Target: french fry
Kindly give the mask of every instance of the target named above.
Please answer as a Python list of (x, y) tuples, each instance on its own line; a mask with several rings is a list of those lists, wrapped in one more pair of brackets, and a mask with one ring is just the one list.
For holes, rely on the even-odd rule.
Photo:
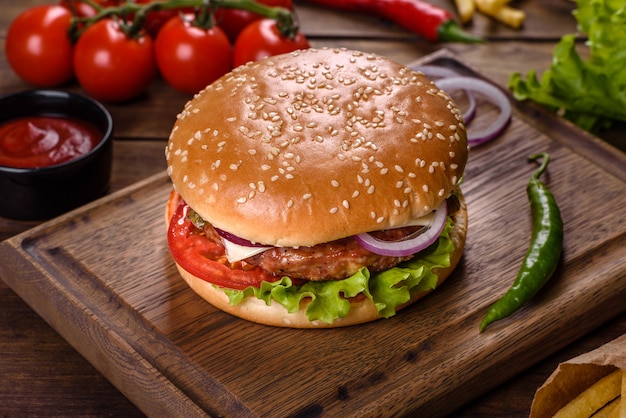
[(510, 1), (511, 0), (482, 0), (483, 5), (484, 4), (485, 9), (495, 10), (499, 8), (501, 8), (507, 5)]
[(476, 8), (474, 0), (455, 0), (455, 5), (460, 19), (462, 23), (466, 23), (472, 20)]
[(499, 21), (513, 28), (518, 29), (523, 25), (525, 18), (525, 13), (523, 10), (511, 7), (505, 4), (509, 2), (498, 0), (475, 0), (475, 3), (478, 10), (486, 15), (490, 16)]
[(626, 371), (625, 373), (623, 369), (622, 372), (621, 392), (621, 396), (620, 405), (617, 413), (617, 417), (622, 418), (626, 418)]
[(619, 397), (622, 389), (622, 370), (617, 370), (599, 380), (576, 397), (557, 412), (553, 418), (587, 418), (591, 416), (611, 401)]
[(619, 418), (620, 398), (618, 397), (607, 404), (591, 416), (593, 418)]

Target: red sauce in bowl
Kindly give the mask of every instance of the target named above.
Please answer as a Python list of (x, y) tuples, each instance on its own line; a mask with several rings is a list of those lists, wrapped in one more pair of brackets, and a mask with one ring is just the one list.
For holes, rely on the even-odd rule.
[(94, 148), (102, 139), (102, 133), (95, 127), (86, 122), (68, 118), (54, 117), (35, 116), (11, 120), (0, 124), (0, 165), (9, 167), (22, 168), (31, 168), (51, 166), (69, 161), (86, 154)]

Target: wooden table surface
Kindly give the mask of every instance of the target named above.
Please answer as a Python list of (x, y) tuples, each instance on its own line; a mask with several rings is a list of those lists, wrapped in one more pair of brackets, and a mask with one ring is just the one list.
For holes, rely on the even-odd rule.
[[(0, 282), (0, 416), (142, 416), (141, 412), (67, 343), (6, 285)], [(483, 44), (432, 44), (376, 18), (342, 14), (299, 3), (297, 9), (303, 30), (314, 47), (339, 46), (387, 55), (400, 62), (409, 63), (444, 47), (454, 52), (462, 61), (498, 83), (505, 85), (511, 73), (546, 69), (550, 64), (553, 47), (563, 34), (575, 32), (575, 21), (571, 15), (574, 4), (565, 0), (514, 2), (528, 12), (528, 19), (523, 29), (513, 30), (479, 15), (467, 29), (486, 38)], [(111, 193), (165, 169), (163, 148), (176, 115), (188, 98), (157, 79), (145, 96), (130, 103), (107, 106), (113, 115), (115, 124), (114, 160)], [(458, 410), (454, 415), (460, 417), (518, 417), (527, 416), (535, 391), (560, 362), (604, 344), (626, 332), (626, 314), (623, 314), (537, 364), (529, 365), (525, 371), (501, 386)], [(0, 38), (2, 42), (0, 53), (0, 94), (31, 88), (12, 73), (4, 54), (4, 41), (11, 19), (30, 5), (46, 3), (40, 0), (14, 1), (0, 0)], [(0, 239), (5, 239), (31, 227), (35, 224), (0, 218)], [(617, 130), (601, 134), (603, 139), (626, 152), (623, 136)], [(434, 2), (452, 10), (451, 1), (442, 0)], [(76, 85), (70, 84), (63, 89), (81, 91)]]

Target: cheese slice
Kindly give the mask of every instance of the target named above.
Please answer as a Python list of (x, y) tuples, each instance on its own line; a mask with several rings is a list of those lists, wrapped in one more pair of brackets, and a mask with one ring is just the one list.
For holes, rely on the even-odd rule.
[(436, 211), (433, 211), (426, 215), (416, 219), (411, 220), (407, 224), (402, 226), (402, 227), (407, 226), (431, 226), (433, 223)]
[(222, 238), (223, 243), (225, 248), (225, 252), (228, 259), (231, 263), (242, 260), (265, 251), (274, 247), (243, 246), (232, 242), (226, 239)]

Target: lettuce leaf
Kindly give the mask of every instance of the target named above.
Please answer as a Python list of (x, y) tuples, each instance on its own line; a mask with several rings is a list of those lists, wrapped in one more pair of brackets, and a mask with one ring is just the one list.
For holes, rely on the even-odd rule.
[(575, 34), (564, 35), (554, 49), (552, 64), (539, 79), (535, 70), (529, 72), (525, 79), (518, 73), (511, 74), (508, 85), (517, 100), (531, 100), (563, 113), (563, 115), (584, 129), (591, 131), (609, 127), (614, 121), (626, 121), (626, 42), (626, 0), (577, 0), (577, 8), (573, 13), (577, 21), (579, 30), (587, 35), (587, 59), (582, 58), (577, 49)]
[(280, 303), (290, 312), (296, 312), (303, 299), (310, 297), (311, 301), (306, 311), (307, 318), (311, 321), (317, 320), (330, 323), (349, 314), (350, 302), (345, 298), (357, 296), (361, 292), (375, 304), (381, 317), (387, 318), (395, 315), (397, 308), (409, 300), (412, 293), (435, 289), (438, 277), (431, 271), (436, 268), (444, 268), (450, 266), (450, 257), (455, 247), (449, 235), (454, 225), (449, 218), (442, 234), (435, 243), (409, 260), (391, 269), (371, 275), (367, 268), (363, 268), (352, 276), (342, 280), (315, 282), (311, 281), (301, 285), (294, 285), (291, 279), (286, 276), (275, 282), (263, 282), (259, 288), (251, 287), (241, 290), (220, 289), (228, 296), (230, 305), (236, 305), (248, 297), (254, 297), (264, 300), (267, 306), (274, 301)]

